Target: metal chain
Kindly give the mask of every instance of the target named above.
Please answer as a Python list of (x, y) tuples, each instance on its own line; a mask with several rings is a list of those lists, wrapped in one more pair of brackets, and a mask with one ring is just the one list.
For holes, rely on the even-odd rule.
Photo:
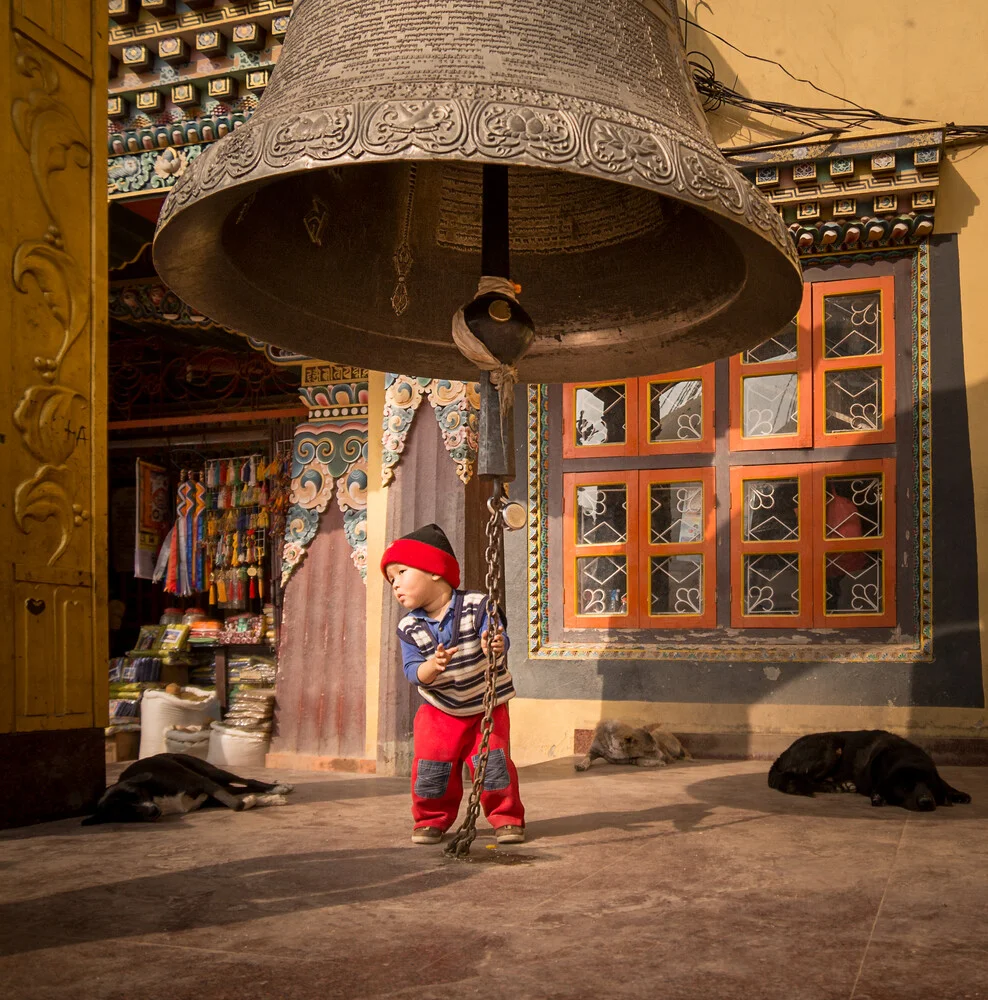
[(490, 514), (486, 529), (487, 544), (486, 555), (487, 574), (486, 579), (487, 592), (488, 644), (485, 676), (486, 684), (483, 702), (484, 715), (481, 725), (481, 740), (466, 817), (443, 851), (447, 856), (467, 857), (476, 834), (476, 823), (480, 810), (480, 801), (487, 769), (490, 736), (492, 731), (497, 672), (498, 655), (494, 650), (494, 639), (500, 620), (498, 595), (501, 573), (501, 541), (503, 534), (503, 519), (501, 514), (505, 501), (503, 486), (499, 477), (493, 480), (493, 494), (487, 504)]

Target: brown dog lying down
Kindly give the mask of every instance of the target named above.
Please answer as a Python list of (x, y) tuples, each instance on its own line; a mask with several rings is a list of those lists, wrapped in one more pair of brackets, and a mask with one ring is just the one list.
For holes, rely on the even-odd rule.
[(574, 765), (577, 772), (589, 769), (594, 760), (600, 758), (612, 764), (629, 764), (641, 767), (662, 767), (676, 759), (692, 759), (690, 754), (672, 734), (663, 730), (659, 723), (637, 728), (615, 720), (603, 720), (596, 726), (590, 748), (586, 756)]

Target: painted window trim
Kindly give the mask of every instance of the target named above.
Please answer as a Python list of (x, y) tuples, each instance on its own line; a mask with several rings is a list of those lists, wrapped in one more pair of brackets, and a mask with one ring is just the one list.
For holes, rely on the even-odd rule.
[[(895, 627), (897, 621), (896, 584), (896, 559), (898, 536), (895, 501), (896, 485), (896, 463), (894, 458), (837, 462), (816, 462), (785, 465), (735, 466), (731, 468), (731, 626), (738, 629), (779, 628), (835, 628)], [(879, 472), (883, 479), (882, 535), (850, 539), (826, 539), (825, 477)], [(824, 603), (827, 553), (881, 550), (883, 554), (883, 612), (879, 614), (827, 614)], [(799, 539), (795, 540), (750, 542), (742, 540), (743, 484), (746, 480), (799, 478)], [(800, 556), (799, 577), (799, 615), (744, 615), (743, 561), (745, 554), (798, 552)]]
[[(811, 299), (812, 283), (805, 282), (802, 301), (797, 317), (797, 358), (778, 362), (743, 363), (743, 352), (730, 357), (730, 405), (729, 442), (732, 451), (780, 450), (810, 448), (813, 441), (813, 377)], [(796, 434), (747, 437), (743, 434), (743, 380), (747, 378), (792, 373), (797, 374), (797, 414), (798, 428)]]
[[(639, 546), (630, 542), (639, 529), (638, 499), (638, 471), (617, 472), (601, 471), (565, 474), (563, 478), (564, 499), (563, 507), (564, 559), (564, 625), (568, 628), (634, 628), (638, 626), (639, 610)], [(599, 486), (622, 485), (626, 486), (628, 539), (624, 544), (598, 545), (578, 545), (576, 541), (577, 522), (576, 513), (576, 490), (583, 485), (595, 485)], [(622, 554), (626, 558), (627, 614), (581, 615), (576, 613), (576, 563), (579, 558)]]
[[(893, 274), (865, 278), (815, 282), (810, 285), (812, 296), (813, 441), (812, 448), (845, 447), (894, 442), (896, 437), (895, 336), (895, 280)], [(867, 291), (878, 291), (881, 297), (882, 337), (882, 350), (874, 354), (835, 359), (824, 358), (824, 298), (829, 295), (853, 294)], [(827, 372), (879, 367), (882, 371), (882, 429), (874, 431), (844, 432), (825, 432), (825, 381)]]
[[(639, 544), (641, 567), (639, 626), (654, 629), (711, 628), (717, 624), (716, 471), (712, 466), (687, 469), (642, 470), (638, 473), (640, 488), (639, 508), (640, 516)], [(651, 543), (650, 538), (650, 486), (658, 483), (701, 482), (703, 494), (703, 534), (701, 540), (691, 543)], [(699, 614), (652, 615), (650, 610), (651, 581), (650, 562), (652, 556), (670, 556), (675, 555), (701, 555), (703, 559), (703, 611)]]
[[(885, 610), (880, 614), (827, 614), (822, 602), (814, 610), (814, 626), (819, 627), (848, 628), (863, 627), (893, 627), (897, 624), (896, 587), (897, 556), (899, 535), (896, 514), (896, 460), (891, 458), (817, 464), (813, 478), (813, 546), (821, 554), (818, 561), (815, 557), (812, 563), (817, 593), (824, 593), (819, 587), (825, 588), (826, 554), (833, 553), (880, 550), (883, 554), (883, 606)], [(877, 472), (882, 474), (882, 535), (848, 539), (827, 539), (826, 532), (825, 479), (829, 476), (844, 476)]]
[[(638, 435), (638, 455), (706, 454), (714, 452), (716, 446), (714, 413), (715, 407), (715, 363), (639, 378), (638, 405), (639, 430)], [(701, 381), (701, 439), (689, 441), (670, 441), (650, 442), (649, 437), (650, 426), (649, 393), (650, 385), (654, 383), (668, 383), (697, 380)]]
[[(734, 466), (730, 468), (731, 578), (731, 626), (744, 629), (777, 628), (799, 629), (812, 627), (814, 603), (811, 539), (812, 485), (812, 462), (786, 465)], [(799, 557), (798, 587), (799, 591), (799, 609), (797, 615), (744, 615), (744, 575), (743, 570), (745, 555), (772, 554), (786, 555), (794, 553)], [(797, 539), (745, 541), (742, 536), (744, 506), (743, 483), (749, 480), (779, 480), (798, 479), (798, 535)]]
[[(638, 455), (639, 412), (639, 378), (605, 380), (594, 382), (564, 383), (563, 388), (563, 458), (587, 458), (591, 459)], [(576, 440), (576, 413), (575, 394), (578, 389), (615, 385), (625, 385), (625, 442), (594, 445), (577, 445)]]

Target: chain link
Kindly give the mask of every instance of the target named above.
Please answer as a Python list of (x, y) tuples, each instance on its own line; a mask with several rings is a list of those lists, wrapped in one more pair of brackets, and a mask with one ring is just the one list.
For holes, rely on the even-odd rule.
[(487, 769), (490, 736), (492, 731), (497, 672), (498, 655), (494, 650), (494, 638), (501, 619), (498, 598), (501, 573), (501, 542), (503, 534), (502, 510), (505, 504), (505, 496), (501, 480), (496, 477), (493, 481), (493, 492), (488, 504), (490, 515), (486, 528), (487, 545), (486, 552), (486, 573), (488, 633), (487, 661), (485, 675), (486, 684), (483, 702), (484, 715), (481, 725), (481, 742), (465, 819), (444, 849), (446, 856), (467, 857), (476, 834), (476, 823), (480, 810), (480, 801)]

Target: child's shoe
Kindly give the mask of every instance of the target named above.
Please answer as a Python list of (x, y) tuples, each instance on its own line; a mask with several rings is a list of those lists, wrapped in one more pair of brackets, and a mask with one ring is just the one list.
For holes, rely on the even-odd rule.
[(523, 826), (511, 825), (504, 825), (494, 829), (495, 837), (497, 844), (512, 844), (523, 843), (525, 840), (525, 830)]
[(441, 842), (443, 838), (444, 832), (438, 828), (426, 826), (422, 827), (414, 828), (411, 837), (411, 841), (416, 844), (431, 845), (437, 844)]

